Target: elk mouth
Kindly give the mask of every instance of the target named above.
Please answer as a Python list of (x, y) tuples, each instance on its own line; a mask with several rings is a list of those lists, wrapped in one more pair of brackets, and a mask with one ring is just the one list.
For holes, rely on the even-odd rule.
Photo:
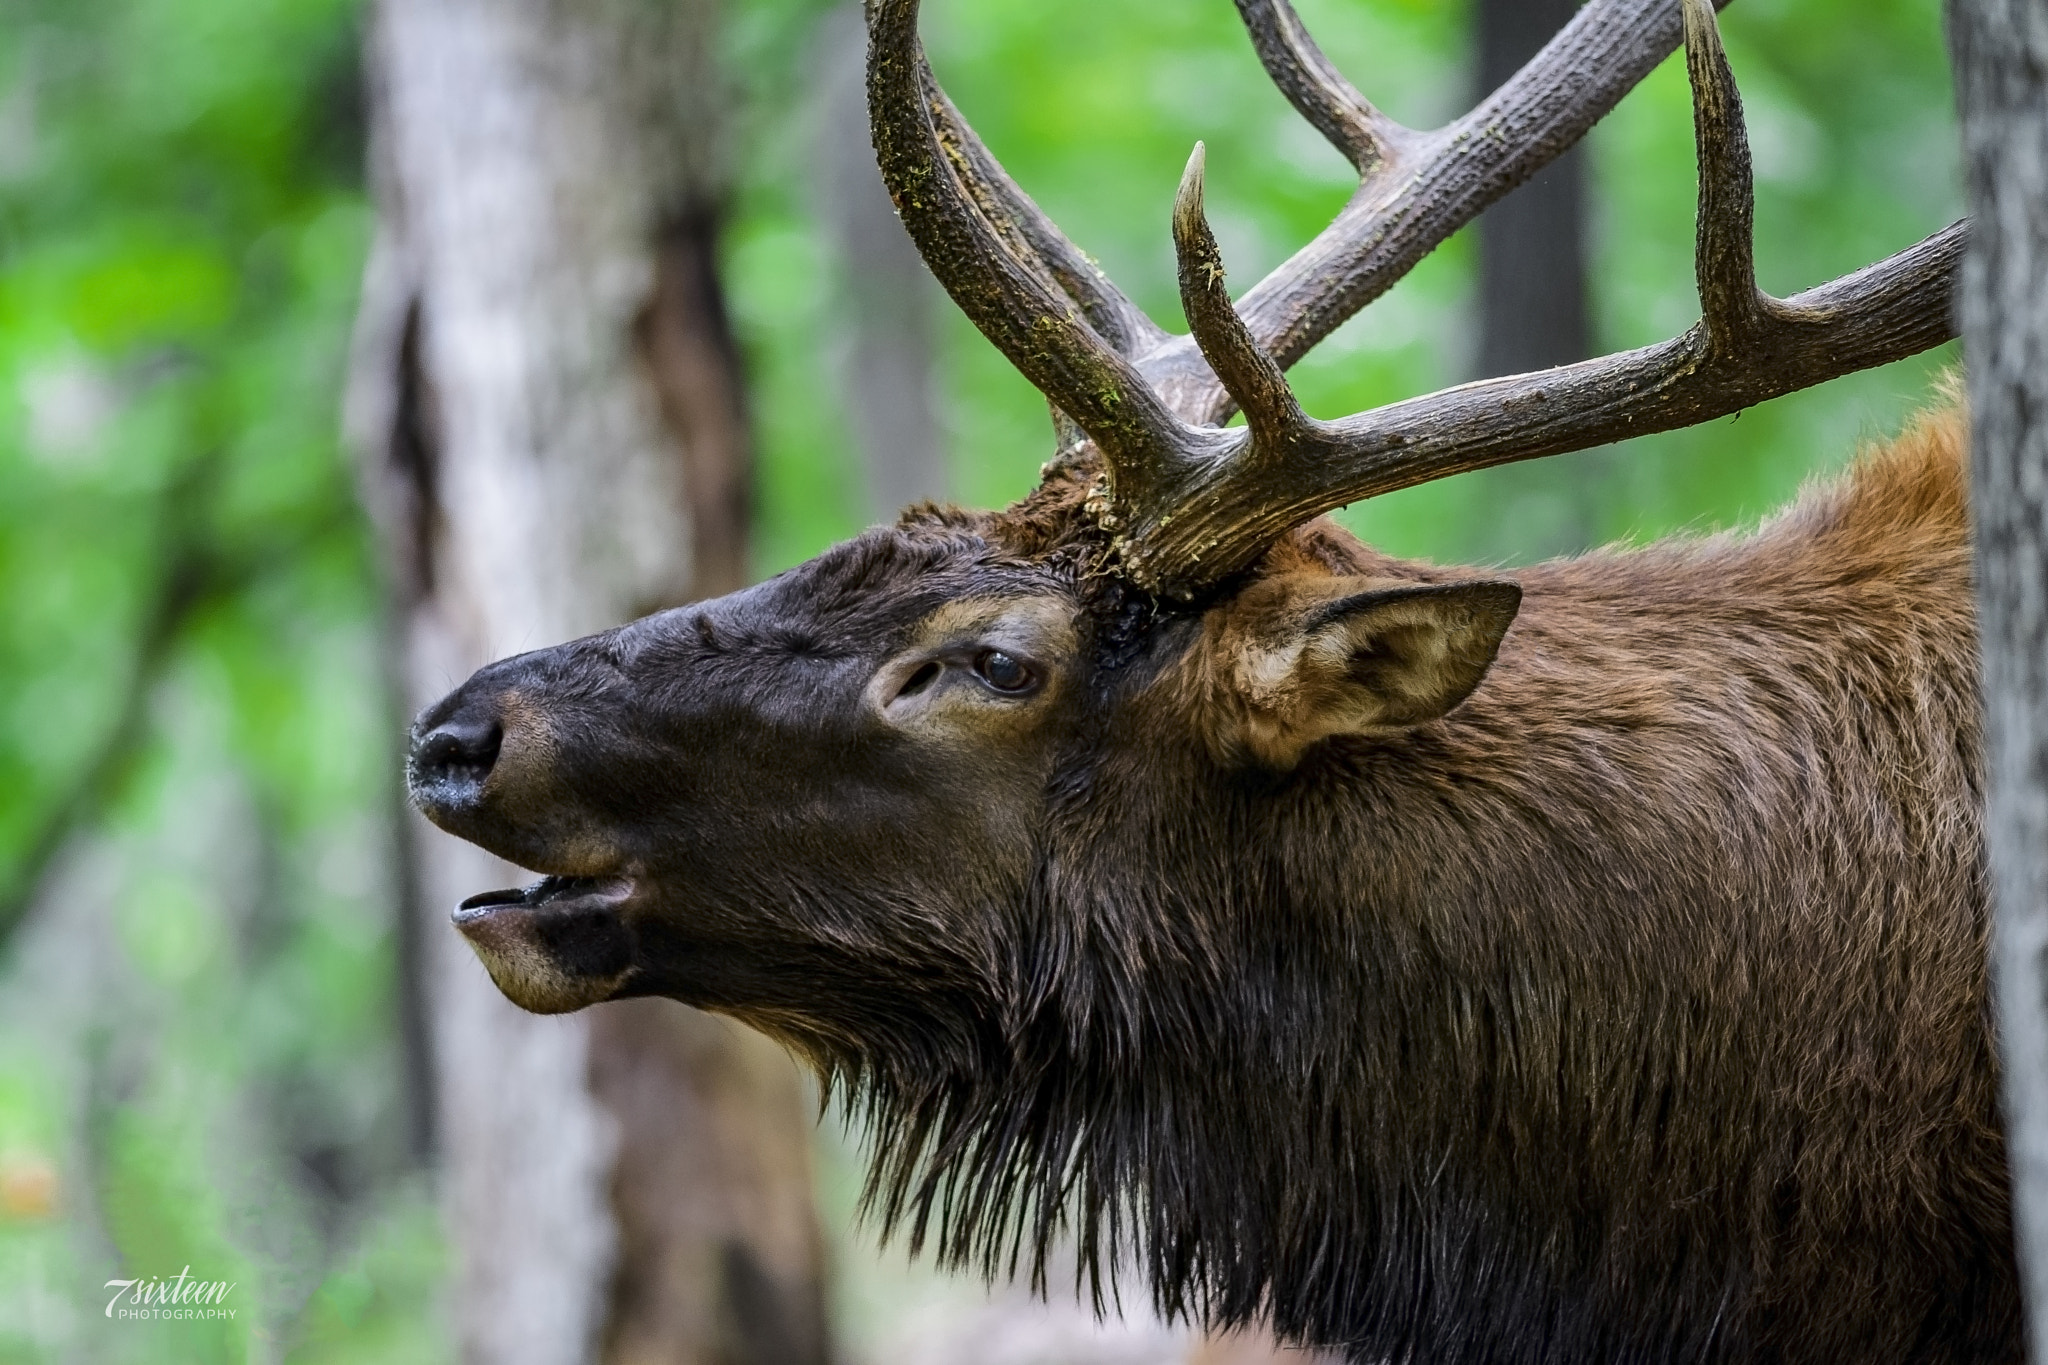
[(542, 907), (575, 900), (610, 889), (630, 889), (629, 879), (586, 876), (564, 876), (549, 874), (527, 887), (489, 891), (464, 899), (453, 914), (457, 927), (507, 906)]
[(631, 877), (547, 876), (527, 887), (485, 892), (464, 900), (451, 917), (500, 989), (517, 1005), (538, 1013), (560, 1013), (612, 997), (634, 972), (637, 939), (621, 912), (635, 889)]

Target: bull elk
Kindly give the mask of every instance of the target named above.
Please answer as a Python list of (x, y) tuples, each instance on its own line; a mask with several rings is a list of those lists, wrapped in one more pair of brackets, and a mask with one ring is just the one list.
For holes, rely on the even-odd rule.
[[(1034, 493), (996, 514), (924, 506), (757, 587), (488, 666), (420, 717), (411, 735), (410, 790), (433, 822), (545, 877), (464, 902), (454, 919), (511, 1000), (541, 1012), (654, 993), (734, 1016), (786, 1042), (872, 1127), (871, 1207), (948, 1263), (1042, 1275), (1047, 1243), (1073, 1235), (1091, 1285), (1128, 1257), (1164, 1311), (1346, 1349), (1358, 1362), (2017, 1361), (2022, 1349), (1985, 973), (1979, 746), (1961, 417), (1946, 409), (1749, 535), (1679, 540), (1498, 574), (1393, 560), (1319, 517), (1336, 506), (1449, 474), (1694, 423), (1945, 341), (1963, 225), (1784, 301), (1753, 283), (1751, 171), (1738, 98), (1707, 0), (1594, 0), (1524, 69), (1465, 118), (1431, 133), (1393, 123), (1335, 72), (1284, 0), (1236, 0), (1260, 59), (1295, 107), (1357, 166), (1361, 187), (1327, 230), (1233, 304), (1204, 212), (1198, 146), (1171, 214), (1188, 336), (1167, 335), (1123, 296), (1005, 174), (935, 83), (916, 38), (917, 0), (870, 0), (870, 108), (879, 161), (904, 223), (957, 304), (1050, 401), (1059, 447)], [(1700, 324), (1668, 343), (1318, 421), (1296, 403), (1283, 371), (1462, 224), (1585, 132), (1683, 38), (1695, 106)]]

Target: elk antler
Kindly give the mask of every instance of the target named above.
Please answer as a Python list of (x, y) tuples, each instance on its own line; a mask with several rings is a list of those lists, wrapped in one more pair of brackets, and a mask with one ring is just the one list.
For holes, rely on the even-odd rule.
[[(872, 129), (884, 178), (926, 261), (969, 317), (1101, 452), (1108, 484), (1099, 519), (1134, 582), (1161, 595), (1189, 599), (1244, 568), (1289, 529), (1336, 506), (1455, 473), (1698, 423), (1844, 374), (1911, 355), (1953, 337), (1949, 303), (1965, 237), (1961, 222), (1878, 264), (1783, 301), (1754, 284), (1751, 171), (1739, 100), (1708, 0), (1594, 0), (1528, 65), (1465, 118), (1431, 134), (1406, 129), (1381, 115), (1331, 67), (1284, 0), (1236, 0), (1264, 65), (1286, 96), (1361, 172), (1361, 187), (1332, 225), (1233, 306), (1202, 206), (1203, 149), (1197, 145), (1175, 202), (1173, 228), (1190, 337), (1169, 337), (1144, 317), (1008, 178), (937, 88), (915, 35), (917, 0), (871, 0), (869, 88)], [(1672, 47), (1682, 28), (1693, 95), (1700, 182), (1696, 267), (1704, 317), (1690, 332), (1665, 343), (1537, 373), (1476, 382), (1325, 423), (1303, 413), (1282, 371), (1465, 222), (1573, 143)], [(1245, 428), (1218, 427), (1234, 408), (1246, 413)]]

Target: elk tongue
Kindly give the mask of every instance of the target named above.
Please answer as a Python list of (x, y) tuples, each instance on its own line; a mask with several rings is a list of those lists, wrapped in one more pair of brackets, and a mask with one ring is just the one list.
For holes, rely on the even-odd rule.
[(549, 875), (528, 887), (504, 889), (482, 893), (464, 900), (454, 913), (457, 923), (476, 917), (497, 907), (515, 905), (538, 907), (596, 890), (604, 880), (593, 877), (568, 877)]

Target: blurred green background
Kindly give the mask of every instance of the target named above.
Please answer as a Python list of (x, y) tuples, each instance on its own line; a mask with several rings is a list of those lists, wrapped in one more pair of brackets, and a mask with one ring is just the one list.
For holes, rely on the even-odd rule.
[[(369, 238), (356, 0), (0, 0), (0, 1002), (0, 1361), (423, 1361), (448, 1359), (432, 1181), (409, 1117), (393, 967), (397, 716), (386, 685), (379, 571), (337, 425), (356, 288)], [(933, 0), (924, 33), (943, 81), (1016, 178), (1157, 318), (1178, 325), (1166, 212), (1189, 146), (1207, 139), (1211, 211), (1240, 291), (1322, 226), (1350, 191), (1349, 171), (1267, 84), (1225, 0)], [(1901, 248), (1959, 215), (1954, 135), (1937, 0), (1738, 0), (1723, 19), (1756, 145), (1761, 283), (1791, 293)], [(750, 367), (761, 455), (757, 569), (768, 574), (860, 528), (867, 512), (826, 371), (845, 321), (814, 207), (808, 92), (822, 5), (810, 0), (732, 0), (725, 63), (735, 108), (726, 280)], [(1367, 537), (1404, 553), (1510, 563), (1539, 552), (1559, 499), (1604, 540), (1749, 522), (1925, 401), (1947, 350), (1689, 431), (1416, 490), (1344, 514)], [(1697, 316), (1690, 271), (1693, 166), (1683, 69), (1664, 64), (1594, 135), (1593, 293), (1601, 348), (1641, 345), (1679, 332)], [(1447, 244), (1295, 371), (1310, 411), (1331, 416), (1466, 379), (1474, 346), (1469, 233)], [(1340, 67), (1400, 119), (1435, 124), (1469, 102), (1469, 13), (1447, 0), (1300, 0), (1302, 14)], [(945, 437), (960, 500), (994, 505), (1023, 493), (1050, 449), (1042, 401), (948, 308), (939, 352)], [(142, 1326), (103, 1318), (103, 1280), (184, 1265), (239, 1284), (233, 1323)]]

